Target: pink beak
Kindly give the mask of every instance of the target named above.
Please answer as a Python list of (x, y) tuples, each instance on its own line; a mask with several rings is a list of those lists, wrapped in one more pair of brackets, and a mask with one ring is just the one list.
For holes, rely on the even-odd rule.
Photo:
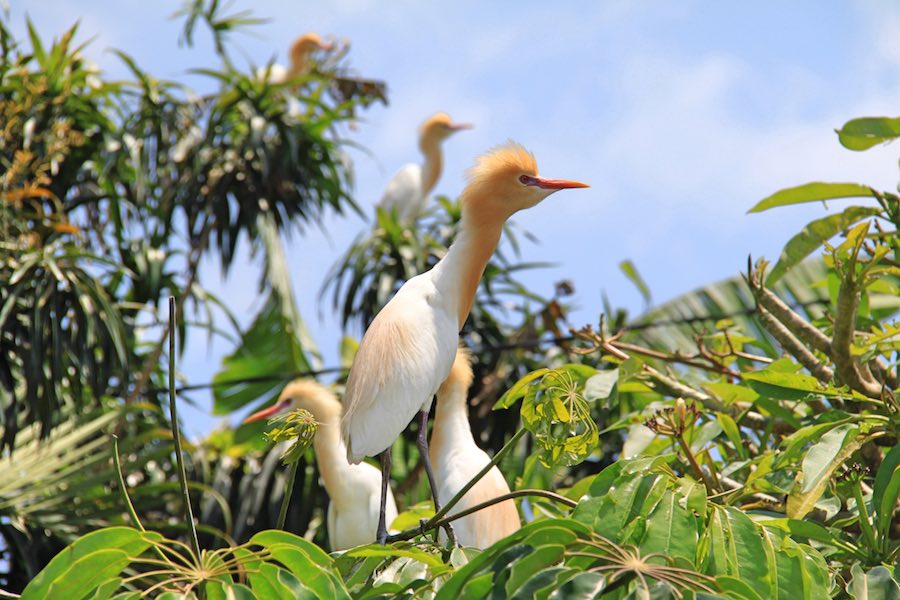
[(473, 124), (467, 123), (456, 123), (448, 125), (448, 129), (452, 131), (457, 131), (462, 130), (469, 129), (473, 128)]
[(556, 179), (551, 179), (539, 177), (529, 177), (527, 185), (531, 185), (545, 189), (550, 189), (554, 190), (574, 188), (585, 188), (590, 187), (589, 185), (581, 182), (568, 180)]
[(261, 410), (248, 416), (243, 422), (243, 425), (261, 420), (271, 418), (279, 413), (283, 411), (284, 407), (281, 402), (277, 402), (270, 407)]

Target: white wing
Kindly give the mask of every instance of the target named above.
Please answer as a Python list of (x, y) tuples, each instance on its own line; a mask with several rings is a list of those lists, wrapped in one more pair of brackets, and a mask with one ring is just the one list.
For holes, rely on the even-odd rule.
[(366, 456), (374, 456), (389, 448), (419, 410), (429, 410), (434, 394), (449, 372), (456, 354), (458, 334), (458, 317), (439, 296), (428, 272), (409, 279), (376, 317), (364, 335), (349, 375), (344, 398), (344, 412), (341, 423), (342, 436), (348, 449), (348, 458), (351, 463), (358, 463)]
[(416, 217), (424, 204), (425, 200), (423, 193), (422, 170), (421, 166), (416, 164), (408, 164), (401, 168), (390, 180), (378, 205), (388, 212), (395, 211), (401, 221), (410, 221)]

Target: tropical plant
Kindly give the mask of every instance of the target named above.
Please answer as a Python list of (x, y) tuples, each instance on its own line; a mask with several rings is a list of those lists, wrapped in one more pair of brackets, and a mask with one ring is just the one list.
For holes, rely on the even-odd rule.
[[(751, 261), (742, 277), (720, 282), (659, 305), (635, 319), (608, 306), (597, 325), (569, 332), (562, 298), (570, 283), (545, 300), (516, 284), (514, 263), (502, 256), (489, 268), (464, 338), (475, 352), (479, 368), (471, 396), (473, 429), (494, 459), (511, 482), (511, 494), (482, 504), (516, 499), (526, 522), (522, 529), (482, 551), (436, 545), (436, 529), (463, 515), (455, 508), (464, 488), (436, 514), (426, 502), (413, 445), (403, 438), (397, 446), (395, 490), (402, 509), (391, 542), (328, 555), (320, 549), (324, 498), (306, 445), (315, 426), (306, 416), (282, 424), (273, 437), (296, 439), (285, 470), (279, 448), (264, 450), (261, 429), (218, 430), (196, 448), (182, 448), (175, 411), (175, 333), (191, 325), (185, 318), (162, 323), (157, 310), (169, 294), (172, 320), (191, 298), (202, 308), (217, 305), (197, 281), (197, 261), (212, 254), (228, 268), (241, 235), (248, 233), (267, 261), (261, 288), (266, 301), (217, 376), (216, 409), (224, 414), (253, 402), (269, 402), (290, 376), (323, 370), (294, 301), (280, 237), (288, 225), (318, 219), (323, 210), (351, 207), (338, 127), (363, 99), (337, 99), (326, 68), (281, 85), (241, 72), (227, 53), (226, 35), (250, 16), (222, 16), (217, 0), (187, 4), (185, 39), (204, 21), (212, 31), (224, 68), (206, 71), (219, 92), (194, 100), (177, 84), (157, 81), (127, 59), (137, 82), (105, 85), (70, 45), (74, 30), (46, 51), (32, 30), (30, 55), (19, 51), (3, 31), (2, 111), (12, 125), (1, 131), (3, 253), (0, 257), (0, 376), (8, 453), (0, 463), (0, 528), (11, 573), (3, 584), (27, 598), (516, 597), (555, 598), (895, 598), (900, 596), (898, 505), (900, 497), (900, 404), (897, 399), (900, 349), (900, 195), (853, 183), (812, 183), (775, 192), (751, 210), (851, 197), (864, 201), (814, 221), (789, 240), (777, 262)], [(332, 298), (345, 323), (367, 323), (396, 287), (440, 258), (459, 216), (457, 206), (445, 200), (415, 230), (403, 230), (385, 213), (338, 265)], [(850, 121), (837, 134), (854, 151), (900, 137), (900, 119), (867, 118)], [(125, 467), (106, 448), (109, 429), (122, 433)], [(137, 402), (150, 386), (169, 390), (171, 417), (161, 414), (162, 394)], [(649, 300), (649, 288), (630, 261), (621, 266)], [(344, 368), (352, 358), (354, 342), (344, 339)]]
[[(29, 21), (27, 40), (19, 42), (0, 18), (0, 342), (0, 409), (3, 446), (8, 457), (23, 457), (44, 438), (51, 454), (56, 445), (74, 443), (68, 429), (88, 427), (101, 411), (122, 440), (136, 477), (148, 482), (134, 500), (153, 527), (158, 527), (176, 482), (170, 449), (159, 429), (169, 418), (159, 409), (168, 372), (161, 364), (168, 327), (159, 310), (169, 294), (178, 298), (176, 327), (183, 341), (189, 328), (228, 338), (237, 327), (226, 306), (204, 289), (199, 270), (200, 261), (213, 259), (229, 270), (240, 242), (251, 240), (253, 250), (270, 250), (255, 242), (319, 220), (325, 211), (355, 209), (349, 193), (350, 167), (343, 154), (342, 124), (354, 119), (354, 111), (372, 100), (364, 89), (339, 96), (333, 92), (333, 78), (346, 76), (345, 52), (303, 77), (276, 85), (259, 76), (251, 64), (241, 68), (227, 54), (226, 36), (238, 27), (256, 22), (245, 14), (227, 15), (217, 1), (190, 3), (186, 11), (185, 39), (189, 41), (199, 23), (211, 30), (222, 66), (196, 70), (215, 91), (203, 96), (180, 82), (158, 80), (123, 52), (117, 52), (133, 79), (109, 83), (76, 41), (76, 26), (49, 45)], [(65, 474), (44, 480), (17, 473), (4, 500), (5, 563), (13, 572), (3, 585), (18, 590), (60, 547), (90, 528), (121, 521), (122, 507), (106, 497), (109, 478), (108, 453), (98, 458), (99, 433), (93, 429), (91, 460), (77, 468), (59, 465)], [(191, 484), (193, 493), (205, 489), (208, 502), (226, 512), (213, 489)], [(282, 288), (265, 277), (260, 285), (275, 297)], [(217, 539), (228, 533), (224, 524), (204, 531)], [(61, 446), (72, 452), (71, 460), (88, 457), (72, 446)]]

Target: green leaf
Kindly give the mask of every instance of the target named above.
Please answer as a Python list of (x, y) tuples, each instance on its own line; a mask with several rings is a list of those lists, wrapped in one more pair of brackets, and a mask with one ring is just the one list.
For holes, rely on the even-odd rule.
[(619, 263), (619, 268), (625, 275), (637, 288), (641, 294), (646, 305), (651, 305), (651, 296), (649, 288), (637, 270), (634, 264), (631, 260), (626, 259)]
[(813, 182), (804, 185), (783, 189), (762, 200), (750, 209), (748, 213), (762, 212), (771, 208), (788, 205), (821, 201), (832, 199), (854, 197), (875, 197), (874, 192), (870, 187), (854, 183), (839, 183)]
[(771, 527), (778, 528), (789, 533), (794, 536), (817, 541), (836, 547), (843, 547), (844, 545), (828, 528), (816, 522), (804, 520), (785, 518), (779, 518), (775, 519), (767, 519), (758, 522), (765, 527)]
[(739, 428), (733, 418), (729, 415), (725, 413), (716, 413), (716, 419), (728, 439), (731, 443), (734, 449), (743, 461), (747, 459), (747, 450), (741, 437)]
[(766, 285), (771, 286), (787, 272), (821, 246), (826, 241), (860, 221), (881, 212), (879, 208), (852, 206), (839, 213), (827, 216), (808, 223), (803, 230), (788, 241), (781, 253), (778, 261), (766, 279)]
[(840, 143), (849, 150), (862, 151), (900, 136), (900, 118), (880, 117), (865, 117), (849, 120), (841, 129), (837, 131)]
[(505, 409), (509, 407), (524, 396), (526, 391), (531, 383), (547, 374), (551, 370), (547, 368), (542, 368), (531, 372), (520, 379), (506, 392), (500, 398), (494, 405), (493, 410)]
[(876, 529), (883, 535), (885, 540), (889, 539), (889, 535), (892, 519), (895, 512), (900, 491), (900, 445), (895, 445), (885, 456), (876, 474), (875, 481), (873, 487), (872, 503), (874, 508)]
[(54, 557), (46, 567), (29, 582), (22, 595), (22, 600), (41, 600), (54, 597), (66, 597), (74, 589), (81, 591), (83, 597), (92, 592), (106, 581), (116, 576), (134, 559), (141, 555), (150, 545), (151, 541), (161, 539), (160, 535), (150, 532), (143, 532), (127, 527), (108, 527), (82, 536)]
[(788, 496), (786, 510), (789, 518), (801, 519), (812, 510), (824, 491), (833, 472), (861, 447), (864, 439), (859, 437), (859, 426), (845, 423), (822, 436), (822, 439), (811, 447), (804, 458), (794, 486)]
[(686, 505), (685, 497), (668, 489), (662, 498), (649, 515), (646, 522), (645, 534), (639, 546), (643, 555), (656, 552), (672, 558), (681, 558), (693, 564), (697, 550), (699, 525), (696, 518)]
[[(744, 512), (732, 507), (714, 507), (707, 530), (708, 546), (707, 572), (716, 575), (733, 577), (752, 587), (756, 597), (775, 600), (819, 599), (829, 597), (830, 577), (823, 557), (813, 548), (795, 542), (778, 530), (762, 528), (754, 523)], [(731, 580), (721, 580), (722, 589), (735, 593), (728, 597), (753, 598)]]
[(619, 369), (609, 370), (601, 371), (587, 380), (584, 389), (584, 396), (586, 400), (592, 401), (608, 399), (614, 387), (618, 380), (619, 374)]
[[(280, 600), (281, 597), (273, 595), (261, 596), (256, 595), (252, 589), (242, 584), (236, 583), (216, 581), (208, 581), (205, 585), (205, 600), (257, 600), (263, 597), (275, 600)], [(296, 596), (291, 596), (284, 599), (290, 600)]]
[[(783, 372), (767, 368), (743, 374), (744, 379), (750, 382), (756, 391), (778, 399), (793, 400), (798, 400), (811, 395), (817, 395), (846, 397), (851, 394), (829, 385), (824, 385), (812, 376), (800, 373), (793, 373)], [(756, 386), (751, 382), (760, 382), (766, 386)]]
[(856, 600), (895, 600), (900, 597), (900, 586), (886, 567), (879, 565), (865, 573), (857, 562), (851, 568), (852, 578), (847, 587), (847, 592)]
[(300, 537), (283, 531), (267, 530), (254, 535), (248, 543), (262, 546), (269, 549), (273, 558), (285, 566), (300, 582), (304, 589), (321, 599), (345, 599), (349, 600), (350, 596), (337, 572), (332, 559), (318, 546)]
[(606, 579), (602, 574), (594, 572), (582, 572), (567, 581), (557, 589), (550, 594), (549, 599), (554, 600), (592, 600), (599, 597), (600, 593), (606, 588)]
[(405, 543), (401, 543), (386, 546), (376, 545), (364, 546), (350, 550), (345, 553), (349, 556), (360, 557), (405, 557), (418, 561), (431, 567), (441, 568), (445, 566), (440, 556), (426, 551), (413, 545)]
[(722, 575), (716, 578), (716, 582), (720, 588), (730, 600), (764, 600), (748, 583), (736, 577)]

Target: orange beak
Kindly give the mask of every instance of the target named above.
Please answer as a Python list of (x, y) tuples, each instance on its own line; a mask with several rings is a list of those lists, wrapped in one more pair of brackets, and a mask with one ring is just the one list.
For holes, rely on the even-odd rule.
[(578, 188), (585, 188), (590, 187), (589, 185), (581, 182), (568, 180), (556, 179), (551, 179), (539, 177), (530, 177), (528, 184), (545, 189), (557, 190), (561, 189)]
[(283, 411), (284, 407), (281, 402), (276, 402), (275, 404), (267, 408), (252, 414), (243, 421), (243, 425), (261, 420), (271, 418)]

